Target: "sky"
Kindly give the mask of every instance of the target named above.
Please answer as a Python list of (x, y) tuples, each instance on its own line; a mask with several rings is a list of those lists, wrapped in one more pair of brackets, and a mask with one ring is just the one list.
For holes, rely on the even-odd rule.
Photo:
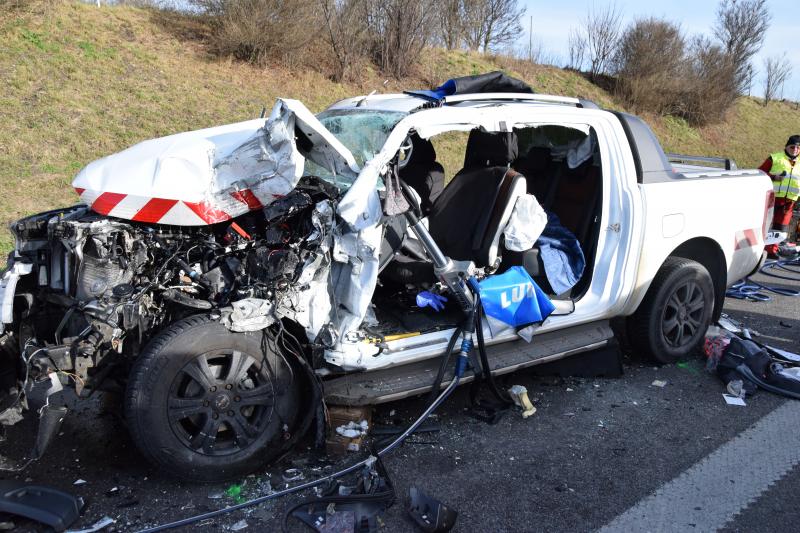
[[(520, 38), (517, 47), (527, 53), (532, 16), (532, 33), (534, 50), (538, 46), (546, 57), (557, 59), (560, 67), (568, 61), (568, 37), (570, 28), (581, 26), (592, 9), (599, 11), (614, 3), (623, 16), (623, 28), (636, 19), (654, 17), (677, 23), (687, 36), (702, 34), (712, 38), (718, 4), (718, 0), (669, 0), (665, 2), (639, 2), (631, 0), (519, 0), (519, 5), (524, 6), (527, 12), (521, 22), (525, 33)], [(792, 3), (788, 0), (766, 0), (772, 18), (762, 49), (752, 62), (757, 72), (751, 91), (756, 95), (763, 95), (763, 62), (766, 57), (778, 56), (785, 52), (794, 72), (783, 87), (783, 97), (800, 102), (800, 50), (792, 50), (792, 43), (800, 43), (793, 34), (798, 22), (797, 1)]]

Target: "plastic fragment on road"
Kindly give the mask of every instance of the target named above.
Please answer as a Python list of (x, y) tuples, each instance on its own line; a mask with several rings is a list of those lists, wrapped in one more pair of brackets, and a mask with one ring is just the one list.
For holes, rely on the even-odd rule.
[(87, 481), (82, 479), (76, 479), (78, 480), (74, 481), (73, 485), (82, 485), (87, 483)]
[(9, 480), (0, 480), (0, 513), (22, 516), (47, 525), (58, 531), (63, 531), (79, 518), (80, 512), (84, 505), (84, 501), (80, 498), (51, 487), (38, 485), (32, 485)]
[(409, 487), (410, 504), (408, 510), (409, 514), (415, 522), (423, 531), (431, 533), (437, 533), (450, 531), (454, 527), (457, 517), (457, 512), (451, 508), (437, 500), (428, 496), (415, 487)]
[(511, 396), (515, 404), (522, 409), (522, 417), (527, 418), (535, 413), (536, 409), (531, 402), (528, 396), (528, 391), (524, 386), (518, 385), (514, 385), (508, 389), (509, 396)]
[(243, 485), (241, 484), (233, 484), (225, 490), (225, 495), (233, 499), (237, 504), (242, 502), (246, 500), (244, 496)]
[(661, 380), (655, 380), (650, 384), (653, 386), (659, 387), (662, 388), (666, 386), (667, 385), (667, 381)]
[(115, 523), (117, 521), (107, 515), (101, 519), (88, 528), (79, 530), (71, 530), (65, 533), (94, 533), (103, 529)]
[(243, 519), (230, 526), (230, 530), (233, 531), (239, 531), (248, 527), (248, 522), (244, 519)]
[(744, 399), (740, 397), (727, 394), (723, 394), (723, 398), (728, 405), (741, 406), (746, 406)]

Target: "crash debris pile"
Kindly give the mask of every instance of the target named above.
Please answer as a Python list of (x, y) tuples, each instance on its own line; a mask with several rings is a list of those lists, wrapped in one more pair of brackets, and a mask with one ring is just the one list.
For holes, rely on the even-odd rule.
[(754, 394), (761, 389), (791, 398), (800, 399), (800, 354), (794, 353), (757, 342), (752, 337), (752, 332), (724, 315), (719, 322), (723, 327), (712, 326), (707, 333), (703, 348), (707, 358), (706, 369), (716, 374), (726, 386), (725, 400), (728, 404), (745, 405), (745, 398)]

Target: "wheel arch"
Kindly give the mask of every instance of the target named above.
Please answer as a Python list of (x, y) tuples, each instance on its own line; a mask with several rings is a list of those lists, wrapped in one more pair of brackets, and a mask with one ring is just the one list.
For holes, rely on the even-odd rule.
[(668, 257), (679, 257), (695, 261), (703, 266), (710, 274), (714, 287), (714, 307), (711, 320), (716, 321), (722, 312), (727, 284), (727, 262), (724, 254), (719, 244), (713, 239), (706, 237), (697, 237), (685, 242), (672, 251)]
[[(656, 276), (665, 266), (670, 259), (676, 257), (693, 260), (700, 264), (708, 271), (713, 283), (715, 302), (712, 317), (714, 321), (718, 319), (722, 311), (727, 283), (727, 260), (719, 243), (712, 238), (704, 237), (694, 237), (682, 243), (667, 254), (657, 263), (640, 264), (640, 271), (638, 275), (641, 280), (634, 291), (631, 299), (627, 302), (625, 316), (629, 316), (636, 312), (642, 304)], [(657, 269), (650, 265), (657, 264)]]

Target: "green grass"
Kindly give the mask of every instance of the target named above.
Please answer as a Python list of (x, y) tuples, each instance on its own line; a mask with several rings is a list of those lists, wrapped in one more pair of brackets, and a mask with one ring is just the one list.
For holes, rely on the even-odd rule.
[[(314, 112), (338, 99), (371, 91), (396, 92), (409, 88), (433, 86), (449, 78), (501, 69), (528, 81), (538, 92), (585, 97), (611, 109), (625, 109), (618, 101), (574, 72), (531, 64), (524, 61), (460, 51), (426, 50), (412, 78), (388, 81), (372, 68), (362, 69), (358, 83), (336, 83), (312, 69), (280, 66), (257, 67), (211, 56), (200, 39), (187, 40), (186, 35), (204, 35), (205, 27), (192, 17), (127, 7), (101, 7), (71, 0), (33, 0), (26, 8), (0, 9), (0, 141), (0, 255), (13, 247), (6, 225), (25, 215), (77, 201), (70, 184), (75, 174), (89, 162), (149, 138), (252, 118), (265, 106), (269, 109), (278, 95), (302, 100)], [(744, 166), (758, 165), (770, 152), (780, 149), (800, 115), (794, 104), (774, 103), (765, 108), (754, 99), (742, 98), (724, 123), (699, 129), (672, 118), (646, 117), (668, 150), (707, 155), (728, 155)], [(464, 157), (453, 148), (459, 142), (445, 137), (439, 152), (446, 166), (458, 165)]]

